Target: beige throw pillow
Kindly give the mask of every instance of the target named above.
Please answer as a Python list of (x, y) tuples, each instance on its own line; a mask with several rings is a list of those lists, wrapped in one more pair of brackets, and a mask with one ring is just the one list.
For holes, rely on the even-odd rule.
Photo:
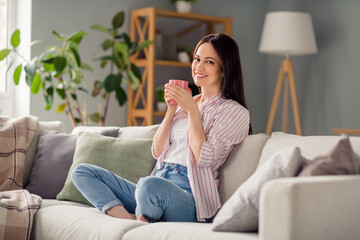
[(275, 154), (250, 176), (248, 180), (242, 184), (223, 206), (219, 211), (214, 220), (213, 225), (213, 230), (218, 231), (230, 231), (239, 232), (246, 231), (246, 232), (258, 230), (258, 217), (260, 192), (263, 185), (268, 181), (277, 178), (296, 176), (302, 168), (306, 159), (301, 154), (300, 149), (296, 147), (296, 148), (285, 149)]

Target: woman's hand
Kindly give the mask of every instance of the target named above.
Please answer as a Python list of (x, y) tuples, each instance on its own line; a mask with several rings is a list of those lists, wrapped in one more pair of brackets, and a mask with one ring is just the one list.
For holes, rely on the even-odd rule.
[[(182, 109), (183, 109), (190, 115), (199, 110), (197, 104), (193, 98), (188, 90), (174, 84), (166, 84), (165, 87), (165, 96), (166, 104), (167, 102), (169, 108), (175, 107), (176, 108), (178, 104)], [(171, 104), (170, 102), (171, 100), (175, 100), (177, 104)]]

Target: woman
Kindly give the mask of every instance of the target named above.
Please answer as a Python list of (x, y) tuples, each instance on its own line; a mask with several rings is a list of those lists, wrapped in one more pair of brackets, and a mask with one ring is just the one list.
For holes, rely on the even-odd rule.
[[(153, 155), (158, 161), (150, 177), (141, 178), (137, 184), (132, 183), (104, 169), (95, 166), (83, 164), (76, 167), (72, 174), (72, 179), (75, 185), (86, 198), (96, 207), (104, 213), (118, 218), (135, 219), (143, 221), (161, 221), (206, 222), (215, 215), (221, 205), (218, 190), (218, 169), (224, 162), (235, 144), (240, 143), (246, 136), (252, 132), (244, 92), (239, 50), (235, 41), (227, 35), (221, 34), (211, 34), (200, 40), (195, 49), (192, 67), (192, 74), (195, 84), (201, 89), (201, 93), (193, 98), (187, 90), (175, 85), (165, 84), (165, 98), (168, 108), (165, 116), (154, 137), (152, 148)], [(175, 100), (177, 104), (170, 104), (170, 100)]]

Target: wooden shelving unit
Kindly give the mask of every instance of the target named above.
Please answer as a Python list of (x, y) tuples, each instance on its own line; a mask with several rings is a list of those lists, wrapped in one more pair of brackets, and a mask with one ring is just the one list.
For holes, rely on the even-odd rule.
[(154, 116), (164, 117), (165, 112), (159, 112), (154, 110), (154, 100), (155, 102), (154, 92), (155, 66), (181, 67), (190, 68), (192, 63), (186, 63), (174, 61), (161, 60), (155, 59), (155, 38), (157, 32), (161, 32), (156, 25), (156, 21), (157, 17), (184, 19), (195, 21), (196, 23), (184, 31), (180, 32), (176, 36), (178, 39), (196, 30), (201, 26), (205, 26), (206, 30), (205, 34), (215, 33), (215, 26), (219, 25), (223, 27), (221, 32), (231, 36), (232, 34), (232, 18), (228, 17), (218, 17), (199, 14), (187, 13), (180, 13), (172, 11), (158, 9), (151, 7), (152, 8), (147, 8), (132, 10), (130, 21), (130, 36), (133, 41), (136, 40), (140, 42), (147, 40), (152, 40), (154, 43), (144, 50), (143, 58), (139, 53), (132, 56), (132, 61), (139, 67), (143, 67), (144, 69), (142, 79), (142, 83), (137, 90), (134, 91), (129, 85), (128, 94), (128, 112), (127, 123), (129, 126), (144, 125), (152, 125), (153, 123)]

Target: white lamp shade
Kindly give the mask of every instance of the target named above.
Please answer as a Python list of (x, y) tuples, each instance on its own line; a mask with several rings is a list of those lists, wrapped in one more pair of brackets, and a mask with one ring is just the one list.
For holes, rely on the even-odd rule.
[(317, 48), (310, 14), (299, 12), (271, 12), (266, 14), (262, 35), (259, 50), (259, 52), (280, 55), (304, 55), (317, 53)]

